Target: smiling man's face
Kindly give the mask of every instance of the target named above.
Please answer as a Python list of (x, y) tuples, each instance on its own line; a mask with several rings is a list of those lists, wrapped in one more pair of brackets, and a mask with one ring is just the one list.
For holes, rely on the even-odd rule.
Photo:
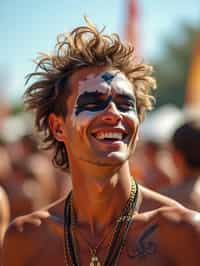
[(137, 138), (137, 132), (139, 123), (137, 114), (136, 103), (133, 86), (121, 71), (99, 67), (88, 67), (79, 70), (72, 75), (69, 83), (71, 87), (71, 94), (67, 100), (67, 115), (64, 124), (64, 137), (70, 161), (81, 160), (96, 164), (105, 165), (114, 165), (121, 164), (126, 161), (129, 157)]

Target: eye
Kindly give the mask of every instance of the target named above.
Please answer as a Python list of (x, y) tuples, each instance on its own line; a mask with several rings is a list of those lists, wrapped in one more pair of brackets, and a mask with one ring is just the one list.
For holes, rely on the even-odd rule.
[(96, 100), (85, 102), (83, 105), (83, 107), (88, 109), (92, 109), (99, 108), (105, 105), (106, 103), (106, 101), (101, 99), (94, 99)]
[(125, 111), (134, 110), (135, 108), (134, 104), (130, 102), (125, 102), (127, 103), (118, 103), (117, 106), (120, 110)]
[(90, 103), (83, 105), (87, 108), (94, 108), (98, 106), (98, 104), (96, 103)]

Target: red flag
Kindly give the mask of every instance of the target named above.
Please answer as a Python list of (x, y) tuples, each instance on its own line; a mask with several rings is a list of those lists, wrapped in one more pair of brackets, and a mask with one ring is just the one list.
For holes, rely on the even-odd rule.
[(125, 0), (126, 2), (126, 9), (125, 20), (126, 18), (125, 25), (125, 38), (128, 42), (132, 43), (135, 48), (136, 54), (137, 55), (139, 55), (139, 46), (138, 42), (139, 36), (138, 32), (139, 12), (137, 2), (137, 0)]
[(189, 72), (188, 82), (187, 86), (186, 91), (185, 103), (187, 107), (192, 107), (200, 109), (200, 31), (197, 35), (196, 43), (194, 49), (192, 56), (191, 64)]

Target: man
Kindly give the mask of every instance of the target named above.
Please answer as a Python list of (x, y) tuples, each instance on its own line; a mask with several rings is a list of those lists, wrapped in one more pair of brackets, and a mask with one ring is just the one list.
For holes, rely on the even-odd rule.
[[(25, 103), (28, 109), (34, 110), (36, 117), (35, 123), (37, 128), (44, 137), (43, 142), (47, 147), (55, 149), (54, 163), (61, 168), (70, 170), (73, 186), (72, 193), (52, 207), (17, 219), (11, 224), (7, 232), (4, 245), (4, 265), (8, 266), (81, 265), (88, 265), (92, 266), (109, 265), (183, 265), (198, 266), (200, 261), (200, 215), (183, 207), (176, 202), (136, 184), (130, 173), (128, 160), (137, 142), (139, 125), (144, 115), (145, 110), (152, 108), (151, 88), (155, 88), (155, 80), (151, 77), (152, 68), (146, 64), (135, 63), (133, 49), (129, 44), (123, 43), (117, 35), (105, 35), (97, 30), (88, 20), (87, 26), (79, 27), (58, 40), (56, 53), (52, 55), (42, 55), (38, 65), (42, 70), (32, 75), (35, 81), (27, 90), (25, 94)], [(140, 208), (146, 202), (151, 202), (157, 208), (148, 212), (140, 212)], [(62, 215), (53, 215), (61, 205), (63, 210)]]
[(181, 125), (176, 129), (172, 137), (171, 142), (171, 151), (172, 157), (176, 167), (177, 167), (179, 183), (177, 185), (161, 190), (162, 193), (175, 199), (185, 206), (195, 210), (200, 211), (200, 115), (188, 119)]

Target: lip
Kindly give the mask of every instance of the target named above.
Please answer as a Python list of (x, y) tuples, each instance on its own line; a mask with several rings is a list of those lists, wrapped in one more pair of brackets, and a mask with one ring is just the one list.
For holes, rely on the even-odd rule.
[(92, 136), (93, 142), (97, 144), (98, 145), (100, 145), (106, 149), (108, 148), (111, 149), (118, 149), (123, 146), (126, 142), (123, 140), (100, 140)]
[[(127, 143), (127, 139), (128, 135), (127, 131), (123, 128), (115, 128), (111, 127), (113, 128), (100, 128), (92, 130), (91, 135), (93, 139), (95, 142), (100, 143), (104, 145), (108, 145), (114, 147), (118, 147), (123, 144)], [(119, 133), (123, 135), (123, 138), (121, 140), (117, 139), (98, 139), (97, 140), (96, 135), (100, 133)]]

